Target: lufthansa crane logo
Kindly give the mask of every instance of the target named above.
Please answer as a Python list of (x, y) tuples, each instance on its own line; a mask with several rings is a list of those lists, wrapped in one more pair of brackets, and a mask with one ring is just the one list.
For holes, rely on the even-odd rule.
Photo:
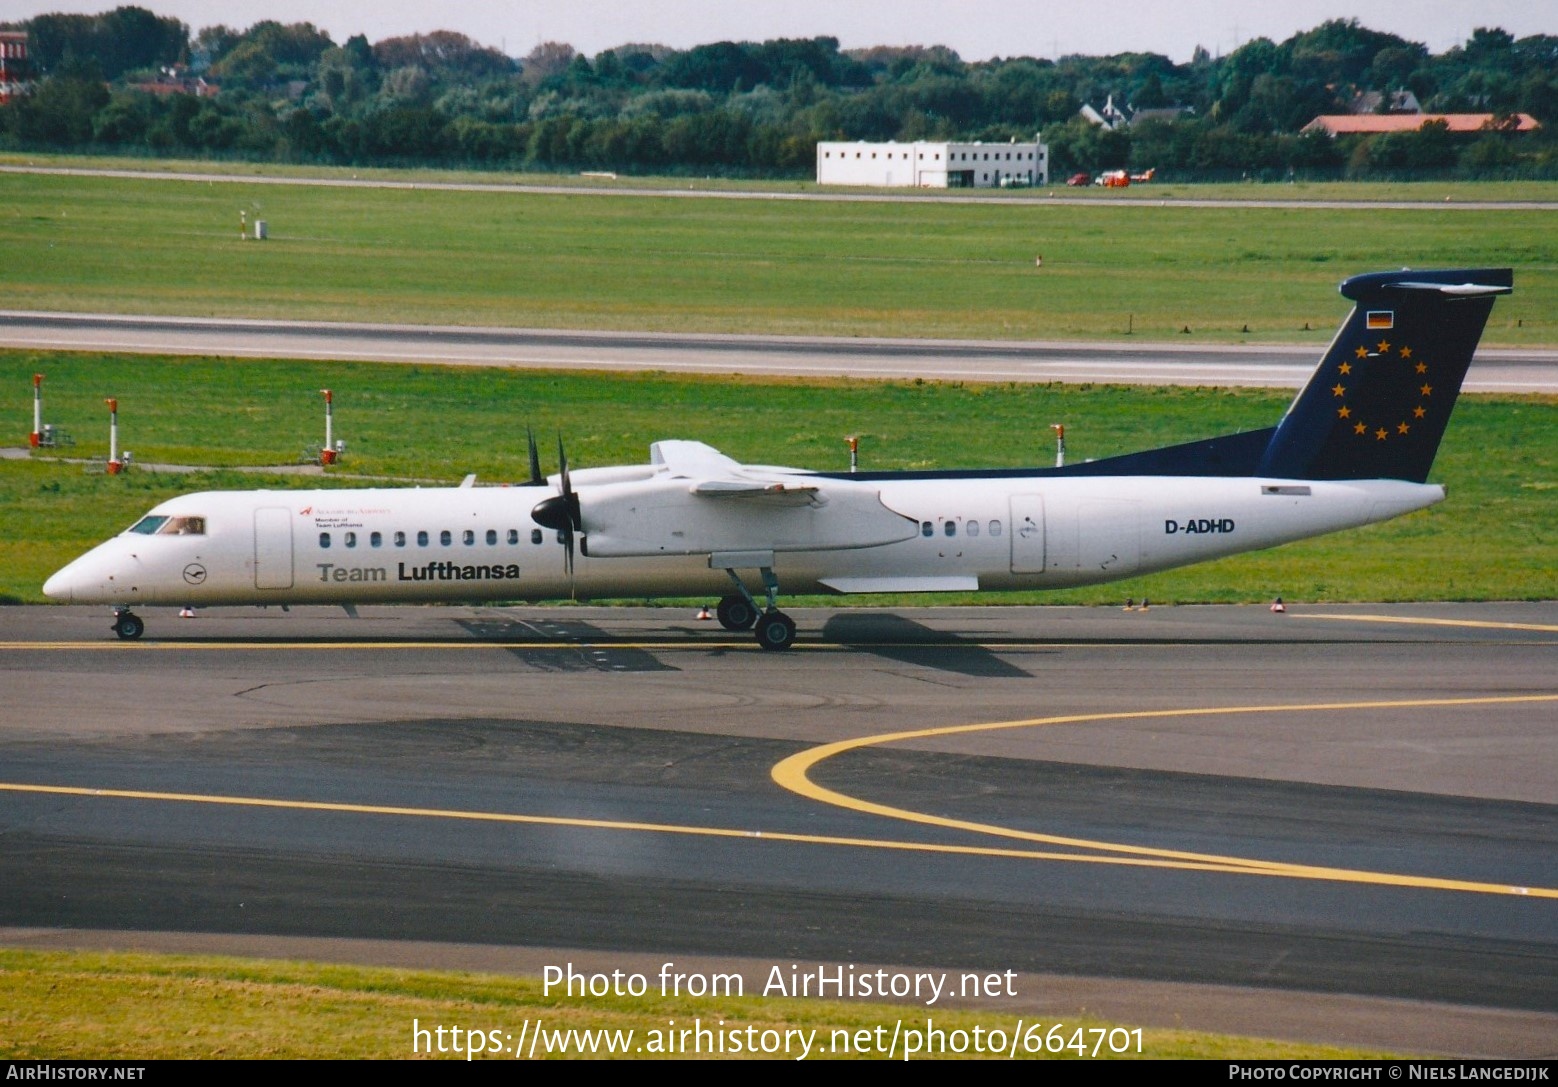
[(203, 584), (207, 576), (207, 569), (199, 563), (190, 563), (183, 569), (183, 577), (187, 584), (198, 585)]

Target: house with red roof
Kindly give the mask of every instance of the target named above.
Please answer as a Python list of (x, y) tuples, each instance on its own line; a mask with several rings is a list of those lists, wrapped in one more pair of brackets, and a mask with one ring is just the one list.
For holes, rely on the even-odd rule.
[(1302, 128), (1302, 133), (1321, 131), (1332, 137), (1344, 135), (1368, 135), (1399, 132), (1413, 132), (1432, 122), (1442, 122), (1451, 133), (1464, 134), (1486, 131), (1499, 132), (1528, 132), (1537, 130), (1541, 125), (1527, 113), (1507, 114), (1479, 113), (1475, 114), (1415, 114), (1362, 114), (1320, 115)]

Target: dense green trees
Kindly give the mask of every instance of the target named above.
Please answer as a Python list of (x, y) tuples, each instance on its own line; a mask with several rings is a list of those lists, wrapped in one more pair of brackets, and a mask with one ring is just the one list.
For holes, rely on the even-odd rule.
[(106, 80), (118, 79), (124, 72), (177, 62), (187, 47), (189, 31), (179, 20), (159, 17), (140, 7), (120, 7), (110, 12), (92, 16), (47, 13), (27, 21), (30, 61), (42, 72), (53, 73), (71, 64), (93, 64)]
[[(1465, 44), (1435, 57), (1422, 45), (1345, 20), (1332, 20), (1280, 43), (1258, 38), (1217, 59), (1202, 50), (1182, 66), (1158, 54), (967, 61), (940, 45), (844, 50), (834, 38), (712, 43), (681, 51), (632, 42), (587, 58), (563, 43), (543, 43), (519, 61), (449, 30), (369, 42), (359, 34), (339, 44), (309, 23), (190, 29), (135, 6), (93, 16), (50, 14), (27, 20), (37, 87), (0, 110), (0, 146), (223, 155), (340, 163), (427, 164), (806, 176), (819, 139), (1011, 139), (1042, 131), (1053, 152), (1053, 173), (1155, 165), (1163, 178), (1416, 175), (1435, 174), (1558, 176), (1558, 36), (1516, 39), (1499, 29), (1478, 29)], [(1534, 114), (1547, 127), (1536, 136), (1494, 131), (1458, 136), (1441, 128), (1341, 141), (1297, 131), (1317, 114), (1341, 112), (1362, 92), (1411, 90), (1428, 110)], [(1177, 119), (1154, 118), (1113, 131), (1092, 126), (1077, 115), (1084, 102), (1100, 106), (1110, 97), (1129, 109), (1183, 108)], [(171, 67), (221, 88), (214, 97), (148, 92), (137, 87)]]

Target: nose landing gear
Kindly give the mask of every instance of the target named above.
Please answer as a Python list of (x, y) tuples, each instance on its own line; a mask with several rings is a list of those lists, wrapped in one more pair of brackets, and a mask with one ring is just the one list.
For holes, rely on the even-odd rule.
[(144, 632), (145, 626), (144, 621), (126, 608), (115, 609), (115, 619), (112, 629), (121, 640), (134, 640), (140, 638)]

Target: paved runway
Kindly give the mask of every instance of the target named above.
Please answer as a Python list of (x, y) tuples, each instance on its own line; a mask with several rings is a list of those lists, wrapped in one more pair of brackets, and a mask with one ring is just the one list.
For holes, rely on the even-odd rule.
[(1281, 617), (1258, 607), (796, 611), (802, 637), (795, 653), (767, 654), (682, 610), (369, 608), (358, 621), (327, 609), (210, 611), (191, 621), (149, 610), (146, 641), (114, 641), (105, 610), (0, 608), (0, 868), (0, 941), (16, 944), (180, 947), (532, 972), (564, 955), (599, 970), (669, 960), (737, 967), (755, 978), (796, 961), (1016, 972), (1018, 995), (994, 1006), (1335, 1042), (1467, 1055), (1550, 1056), (1558, 1022), (1558, 605), (1297, 606)]
[(701, 188), (695, 178), (679, 188), (642, 186), (631, 180), (624, 186), (614, 174), (580, 174), (573, 183), (529, 183), (432, 180), (400, 180), (335, 176), (298, 177), (264, 171), (285, 168), (250, 164), (244, 174), (209, 171), (43, 167), (32, 164), (2, 164), (0, 173), (9, 173), (226, 184), (557, 195), (754, 201), (867, 203), (1000, 204), (1074, 208), (1153, 207), (1408, 210), (1450, 212), (1494, 210), (1532, 212), (1558, 212), (1558, 202), (1537, 200), (1402, 200), (1255, 198), (1244, 199), (1188, 198), (1178, 193), (1152, 189), (1138, 190), (1145, 195), (1128, 196), (1119, 191), (1077, 190), (1057, 186), (1042, 189), (965, 192), (912, 190), (863, 192), (849, 186), (798, 192), (781, 181), (776, 187), (764, 190)]
[[(1149, 342), (1131, 345), (1070, 342), (954, 341), (600, 332), (51, 313), (0, 310), (0, 346), (31, 349), (375, 361), (424, 364), (627, 371), (658, 370), (672, 372), (1008, 382), (1100, 382), (1162, 385), (1299, 387), (1311, 375), (1326, 347), (1323, 338), (1310, 345), (1186, 345)], [(1464, 387), (1473, 392), (1558, 393), (1558, 354), (1548, 349), (1479, 349)]]

